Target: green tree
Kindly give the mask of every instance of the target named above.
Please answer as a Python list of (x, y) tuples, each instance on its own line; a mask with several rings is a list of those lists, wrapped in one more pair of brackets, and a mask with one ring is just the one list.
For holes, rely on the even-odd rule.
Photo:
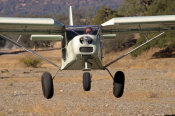
[[(160, 0), (155, 1), (155, 0), (151, 2), (144, 11), (144, 14), (143, 15), (148, 15), (148, 16), (155, 15), (170, 15), (175, 14), (175, 9), (174, 4), (175, 6), (175, 1), (169, 0), (164, 0), (158, 1)], [(174, 41), (175, 43), (174, 38), (175, 37), (171, 35), (174, 35), (174, 32), (168, 32), (170, 33), (166, 33), (166, 34), (163, 38), (157, 39), (152, 42), (151, 43), (146, 45), (133, 53), (132, 52), (132, 56), (136, 57), (142, 53), (144, 51), (148, 50), (153, 47), (163, 48), (168, 47), (173, 48), (175, 46)], [(139, 38), (135, 46), (135, 47), (139, 46), (141, 44), (146, 41), (145, 37), (142, 33), (140, 39)], [(147, 36), (149, 37), (147, 38), (151, 38), (155, 36), (156, 34), (149, 33)], [(138, 11), (133, 9), (131, 9), (136, 12)], [(142, 14), (140, 12), (141, 16)], [(136, 3), (136, 0), (135, 1)]]
[(175, 6), (175, 1), (171, 0), (160, 0), (162, 1), (156, 0), (158, 1), (154, 1), (152, 5), (151, 4), (147, 11), (146, 15), (171, 15), (175, 14), (175, 9), (174, 4)]
[(91, 24), (94, 25), (99, 25), (110, 19), (114, 17), (118, 17), (119, 16), (117, 11), (111, 9), (106, 7), (107, 6), (104, 6), (100, 8), (97, 12), (96, 16), (92, 19)]
[(153, 2), (153, 0), (124, 0), (122, 4), (120, 5), (119, 10), (118, 9), (120, 15), (129, 16), (140, 16), (145, 15), (148, 8)]
[(69, 20), (68, 16), (67, 16), (63, 14), (60, 14), (53, 17), (56, 21), (60, 21), (58, 22), (65, 24), (63, 25), (68, 25), (69, 23), (69, 22), (68, 18)]
[(85, 18), (84, 15), (85, 17), (83, 10), (81, 9), (77, 9), (79, 10), (75, 10), (73, 11), (74, 25), (85, 25), (85, 22), (81, 21), (81, 20)]
[[(123, 43), (125, 43), (131, 40), (132, 38), (133, 40), (133, 36), (128, 34), (117, 34), (117, 37), (116, 38), (111, 40), (112, 39), (106, 40), (104, 41), (104, 45), (105, 51), (104, 49), (105, 53), (107, 53), (113, 51), (117, 51), (122, 50), (128, 47), (128, 46)], [(96, 15), (91, 22), (92, 25), (99, 25), (115, 17), (117, 17), (121, 16), (117, 14), (119, 13), (115, 10), (113, 10), (104, 6), (102, 7), (98, 10)]]

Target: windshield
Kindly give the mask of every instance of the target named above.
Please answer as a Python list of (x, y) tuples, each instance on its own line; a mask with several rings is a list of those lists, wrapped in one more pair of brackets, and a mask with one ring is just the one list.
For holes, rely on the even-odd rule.
[[(66, 30), (66, 35), (68, 42), (71, 40), (76, 36), (86, 34), (86, 28), (88, 27), (83, 26), (85, 27), (67, 27)], [(95, 26), (90, 28), (92, 28), (92, 30), (90, 34), (93, 35), (97, 35), (99, 28), (100, 27)]]

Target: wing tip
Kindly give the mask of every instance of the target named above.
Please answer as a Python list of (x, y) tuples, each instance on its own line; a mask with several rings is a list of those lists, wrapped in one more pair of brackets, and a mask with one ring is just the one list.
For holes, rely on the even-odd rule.
[(114, 25), (114, 18), (111, 19), (107, 21), (102, 24), (101, 25), (101, 26), (105, 26)]

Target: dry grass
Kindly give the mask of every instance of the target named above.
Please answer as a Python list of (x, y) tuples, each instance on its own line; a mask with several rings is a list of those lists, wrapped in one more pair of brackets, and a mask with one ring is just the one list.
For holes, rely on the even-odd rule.
[(167, 72), (166, 75), (168, 78), (173, 78), (171, 79), (175, 78), (175, 72)]
[(148, 99), (150, 95), (150, 92), (146, 91), (138, 90), (137, 91), (127, 92), (125, 92), (124, 97), (127, 98), (128, 101), (144, 101)]
[(0, 116), (5, 116), (5, 113), (1, 113), (0, 111)]
[[(122, 59), (111, 65), (110, 67), (117, 67), (121, 69), (121, 70), (124, 69), (164, 69), (175, 70), (175, 60), (172, 58), (164, 58), (156, 59), (152, 59), (152, 55), (156, 52), (157, 52), (161, 49), (157, 48), (153, 48), (155, 49), (149, 49), (151, 50), (147, 51), (140, 56), (136, 57), (138, 58), (133, 58), (129, 55)], [(132, 49), (130, 47), (130, 49), (122, 51), (123, 52), (112, 52), (108, 54), (105, 54), (104, 63), (105, 64), (112, 60), (115, 60), (113, 59), (117, 58), (125, 53), (126, 53)], [(108, 57), (109, 56), (111, 57)]]
[(30, 67), (37, 68), (41, 66), (42, 60), (38, 58), (30, 56), (28, 56), (24, 58), (19, 59), (21, 60), (19, 61), (25, 64), (25, 66)]
[[(140, 56), (136, 57), (138, 58), (133, 58), (129, 55), (115, 63), (110, 66), (112, 67), (116, 67), (120, 68), (120, 70), (131, 68), (132, 69), (164, 69), (166, 68), (171, 69), (175, 69), (175, 65), (173, 65), (175, 62), (173, 58), (157, 59), (151, 59), (152, 55), (156, 52), (160, 50), (161, 49), (155, 48), (154, 49), (150, 49), (150, 50), (144, 53)], [(8, 64), (8, 69), (11, 68), (17, 67), (19, 68), (24, 67), (23, 63), (19, 63), (19, 59), (26, 57), (30, 55), (29, 53), (24, 53), (22, 54), (17, 55), (13, 56), (9, 55), (0, 56), (2, 62), (0, 62), (1, 67), (0, 68), (7, 67)], [(56, 50), (52, 50), (54, 51), (42, 51), (36, 52), (39, 54), (47, 58), (48, 58), (56, 63), (56, 64), (61, 65), (61, 62), (57, 60), (60, 59), (61, 55), (60, 51)], [(112, 52), (108, 54), (105, 54), (105, 58), (103, 60), (104, 64), (105, 64), (118, 57), (131, 50), (133, 48), (129, 48), (129, 49), (119, 52)], [(48, 62), (43, 62), (42, 65), (42, 67), (49, 67), (47, 68), (53, 67), (52, 65), (47, 63)], [(109, 56), (111, 57), (108, 57)]]
[(23, 107), (19, 108), (19, 110), (17, 111), (22, 112), (31, 112), (42, 115), (44, 114), (45, 115), (52, 115), (57, 112), (59, 112), (63, 110), (64, 110), (64, 103), (60, 101), (55, 103), (57, 104), (53, 107), (46, 108), (48, 107), (46, 106), (45, 106), (39, 103), (37, 103), (29, 107)]
[[(174, 59), (150, 59), (152, 54), (159, 49), (153, 49), (147, 52), (146, 52), (134, 60), (132, 57), (128, 56), (112, 65), (111, 68), (114, 67), (123, 71), (128, 68), (139, 69), (164, 69), (168, 70), (171, 69), (171, 70), (175, 69), (174, 63), (175, 65), (175, 63)], [(154, 91), (144, 90), (130, 90), (128, 85), (127, 87), (126, 85), (126, 91), (123, 97), (123, 98), (117, 100), (123, 101), (122, 100), (130, 102), (145, 102), (143, 101), (151, 102), (157, 100), (156, 98), (175, 96), (175, 92), (168, 93), (163, 92), (163, 93), (159, 92), (155, 93)], [(66, 111), (67, 106), (68, 105), (63, 102), (61, 100), (55, 102), (53, 105), (48, 108), (48, 106), (40, 102), (30, 105), (27, 104), (26, 107), (22, 107), (18, 106), (17, 111), (19, 112), (28, 113), (32, 113), (40, 115), (53, 115), (60, 112)], [(58, 87), (59, 89), (55, 89), (57, 94), (60, 94), (60, 96), (65, 95), (74, 96), (71, 98), (79, 98), (77, 97), (84, 98), (102, 98), (101, 94), (95, 91), (86, 92), (85, 93), (81, 87), (80, 90), (72, 91), (65, 91), (64, 88)], [(112, 111), (107, 107), (103, 106), (99, 108), (100, 107), (92, 107), (87, 105), (79, 104), (78, 104), (74, 107), (72, 107), (71, 112), (67, 112), (71, 115), (80, 115), (81, 111), (89, 111), (93, 112)], [(14, 56), (10, 56), (6, 55), (4, 56), (0, 56), (1, 61), (0, 64), (0, 70), (3, 69), (9, 69), (8, 66), (10, 66), (15, 69), (16, 69), (16, 64), (18, 64), (20, 58), (25, 57), (20, 55)], [(10, 88), (16, 84), (14, 83), (29, 82), (40, 82), (40, 78), (22, 78), (26, 75), (23, 74), (17, 78), (16, 77), (3, 80), (0, 80), (7, 84)], [(81, 83), (82, 81), (82, 77), (80, 73), (80, 76), (78, 76), (71, 78), (67, 78), (63, 76), (54, 80), (54, 83), (58, 83), (60, 82), (69, 84), (70, 82), (73, 83)], [(115, 52), (107, 54), (104, 60), (106, 62), (108, 62), (113, 59), (125, 53), (129, 50), (132, 50), (130, 49), (117, 53), (115, 53)], [(43, 56), (51, 58), (53, 60), (59, 51), (53, 51), (49, 52), (45, 51), (47, 52), (39, 52)], [(98, 75), (95, 75), (92, 77), (94, 81), (99, 80), (111, 80), (112, 83), (112, 81), (108, 74), (106, 73), (107, 74), (102, 76)], [(110, 99), (114, 97), (113, 96), (111, 92), (112, 87), (107, 91), (105, 91), (105, 97)], [(173, 78), (175, 74), (173, 71), (167, 71), (166, 74), (167, 77)], [(44, 62), (43, 63), (42, 67), (52, 68), (49, 63)], [(145, 81), (150, 79), (151, 78), (143, 77), (140, 81)], [(41, 85), (39, 85), (34, 88), (37, 90), (41, 90)], [(61, 90), (63, 89), (64, 90), (61, 95), (60, 88)], [(47, 104), (47, 102), (52, 102), (47, 100), (45, 104)], [(3, 91), (7, 91), (5, 87)], [(29, 55), (25, 53), (24, 53), (23, 55)], [(170, 102), (174, 104), (174, 101)], [(125, 80), (128, 81), (129, 79)], [(9, 70), (10, 71), (14, 69)], [(106, 57), (109, 56), (111, 57)], [(23, 70), (25, 69), (20, 69)], [(39, 69), (34, 69), (37, 70)], [(1, 116), (1, 112), (0, 115)], [(3, 112), (2, 115), (3, 116)]]
[(150, 93), (150, 96), (148, 97), (153, 98), (157, 98), (158, 96), (158, 94), (156, 93)]

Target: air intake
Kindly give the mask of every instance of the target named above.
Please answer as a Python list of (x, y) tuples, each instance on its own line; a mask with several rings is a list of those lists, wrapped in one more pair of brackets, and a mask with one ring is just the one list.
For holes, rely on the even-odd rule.
[(93, 52), (93, 48), (91, 47), (80, 47), (80, 52)]

